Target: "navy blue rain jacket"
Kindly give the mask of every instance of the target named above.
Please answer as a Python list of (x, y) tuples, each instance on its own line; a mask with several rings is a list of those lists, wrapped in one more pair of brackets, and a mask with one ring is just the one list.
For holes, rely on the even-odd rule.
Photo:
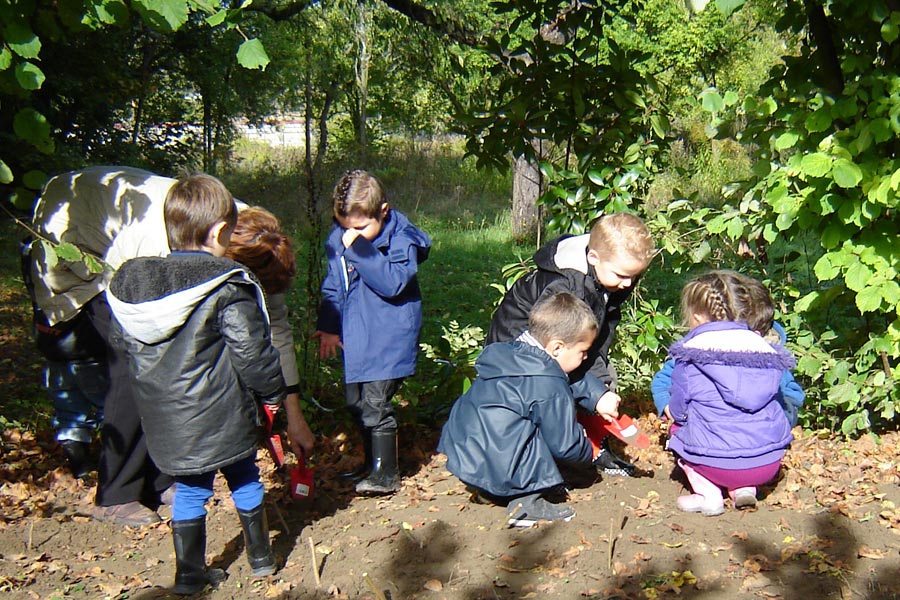
[(414, 374), (422, 319), (421, 294), (417, 279), (417, 266), (426, 260), (431, 244), (429, 236), (415, 226), (399, 211), (391, 209), (379, 235), (372, 241), (358, 236), (349, 248), (344, 248), (341, 238), (345, 230), (336, 224), (325, 242), (328, 271), (322, 285), (323, 298), (319, 311), (317, 329), (329, 333), (341, 335), (346, 383), (367, 382), (401, 378)]
[(448, 455), (447, 468), (462, 481), (498, 496), (513, 496), (543, 490), (564, 482), (555, 461), (588, 462), (592, 460), (592, 447), (575, 415), (575, 404), (566, 373), (543, 349), (518, 341), (491, 344), (485, 348), (476, 363), (478, 376), (468, 391), (457, 400), (443, 429), (437, 451)]

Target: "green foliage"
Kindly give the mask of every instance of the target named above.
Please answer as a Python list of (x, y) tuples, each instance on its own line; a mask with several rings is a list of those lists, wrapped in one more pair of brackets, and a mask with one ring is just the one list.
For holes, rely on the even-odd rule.
[(457, 398), (468, 390), (476, 376), (474, 365), (481, 352), (485, 336), (483, 330), (479, 327), (469, 325), (461, 327), (456, 320), (451, 320), (447, 326), (442, 326), (442, 335), (436, 344), (421, 343), (420, 346), (425, 356), (438, 365), (438, 370), (433, 375), (435, 383), (431, 402), (442, 408), (447, 410)]
[[(73, 98), (59, 97), (59, 89), (70, 85), (71, 77), (87, 65), (106, 75), (102, 84), (92, 87), (80, 80), (82, 94), (104, 93), (109, 110), (117, 105), (108, 101), (122, 92), (119, 74), (135, 68), (143, 71), (125, 85), (139, 86), (148, 84), (148, 64), (159, 58), (157, 44), (132, 44), (125, 50), (105, 54), (98, 48), (75, 69), (59, 68), (66, 58), (66, 51), (54, 53), (55, 48), (69, 48), (98, 40), (96, 34), (110, 32), (113, 38), (129, 35), (139, 38), (147, 32), (129, 29), (134, 15), (155, 32), (171, 34), (186, 26), (192, 14), (208, 14), (206, 23), (219, 29), (239, 31), (245, 42), (227, 54), (236, 55), (237, 63), (249, 69), (264, 69), (269, 60), (259, 40), (247, 37), (239, 27), (242, 11), (250, 5), (246, 1), (237, 9), (216, 8), (214, 4), (192, 0), (137, 0), (129, 5), (120, 0), (93, 0), (61, 3), (38, 0), (34, 2), (0, 3), (0, 102), (3, 106), (3, 116), (0, 120), (0, 138), (3, 150), (0, 156), (0, 184), (13, 184), (24, 172), (40, 166), (49, 171), (45, 155), (52, 155), (58, 148), (56, 129), (63, 140), (84, 135), (84, 128), (65, 127), (79, 121), (72, 118), (73, 104), (66, 103)], [(36, 190), (29, 182), (21, 183), (13, 192), (23, 206)], [(134, 56), (135, 51), (144, 50), (140, 66), (120, 62), (123, 57)], [(115, 134), (100, 135), (103, 144), (114, 142)], [(139, 163), (119, 155), (119, 162)], [(83, 155), (90, 148), (83, 145), (79, 149)], [(123, 114), (118, 114), (116, 124), (120, 124)], [(61, 164), (71, 167), (63, 157)]]
[(646, 393), (649, 382), (665, 361), (668, 347), (676, 338), (680, 331), (673, 316), (673, 306), (669, 305), (662, 309), (660, 299), (647, 299), (645, 294), (639, 290), (629, 300), (624, 307), (622, 319), (616, 331), (616, 340), (610, 351), (610, 362), (616, 369), (618, 380), (618, 390), (620, 394), (642, 395)]
[(498, 85), (498, 93), (479, 98), (462, 121), (469, 139), (467, 150), (478, 157), (479, 164), (507, 168), (509, 153), (540, 161), (548, 190), (542, 201), (550, 214), (551, 231), (579, 231), (594, 215), (608, 207), (617, 209), (635, 202), (634, 192), (647, 182), (643, 179), (654, 167), (654, 158), (660, 149), (655, 142), (669, 129), (665, 115), (648, 101), (647, 91), (654, 84), (651, 75), (639, 73), (637, 66), (648, 57), (639, 51), (621, 47), (607, 32), (626, 15), (629, 2), (607, 2), (601, 7), (575, 4), (560, 17), (558, 4), (534, 1), (494, 2), (495, 10), (510, 17), (509, 33), (488, 42), (488, 50), (498, 62), (489, 72)]
[[(900, 230), (897, 214), (900, 162), (895, 153), (900, 139), (900, 81), (893, 67), (900, 58), (900, 50), (891, 33), (896, 13), (845, 0), (829, 3), (829, 14), (788, 12), (782, 26), (789, 27), (812, 15), (840, 44), (832, 60), (812, 33), (798, 56), (787, 57), (758, 96), (730, 106), (713, 91), (705, 104), (718, 109), (711, 122), (724, 134), (734, 129), (734, 118), (747, 123), (740, 140), (753, 150), (757, 165), (732, 212), (710, 222), (734, 241), (743, 238), (762, 244), (793, 238), (811, 241), (814, 247), (806, 252), (813, 280), (806, 286), (786, 286), (798, 315), (796, 342), (800, 353), (798, 372), (812, 384), (810, 403), (814, 409), (805, 415), (810, 425), (835, 428), (850, 436), (884, 425), (894, 418), (900, 398), (895, 382), (900, 372), (900, 322), (896, 308), (900, 299)], [(778, 270), (775, 277), (793, 281), (790, 268)], [(853, 329), (843, 326), (848, 322), (862, 325)]]

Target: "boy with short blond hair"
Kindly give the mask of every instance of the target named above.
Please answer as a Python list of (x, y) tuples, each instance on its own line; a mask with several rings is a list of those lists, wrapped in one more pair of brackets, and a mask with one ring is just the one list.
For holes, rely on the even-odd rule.
[(476, 363), (477, 377), (468, 391), (455, 402), (442, 432), (438, 450), (448, 456), (447, 469), (465, 483), (473, 486), (498, 503), (507, 505), (509, 525), (530, 526), (539, 521), (568, 521), (576, 514), (570, 507), (548, 503), (543, 494), (564, 482), (555, 461), (590, 463), (593, 457), (593, 448), (582, 427), (576, 420), (574, 395), (567, 376), (581, 365), (598, 331), (597, 319), (586, 303), (566, 291), (543, 296), (532, 309), (527, 330), (514, 341), (486, 346)]
[[(527, 327), (529, 310), (543, 297), (561, 291), (569, 292), (587, 303), (599, 323), (599, 333), (590, 348), (586, 360), (570, 375), (578, 404), (590, 414), (597, 414), (608, 420), (618, 417), (618, 405), (621, 399), (615, 392), (615, 371), (609, 363), (608, 353), (621, 317), (621, 308), (655, 255), (654, 243), (646, 224), (637, 216), (626, 213), (614, 213), (603, 216), (594, 223), (589, 234), (562, 236), (546, 244), (534, 254), (536, 268), (520, 279), (508, 290), (493, 316), (487, 339), (487, 344), (513, 340)], [(603, 444), (603, 450), (595, 463), (599, 472), (614, 475), (634, 475), (635, 466), (611, 453), (605, 439), (594, 441)]]
[(212, 497), (215, 473), (221, 471), (227, 482), (242, 525), (246, 551), (254, 576), (272, 575), (277, 567), (271, 548), (263, 500), (264, 491), (255, 462), (259, 404), (279, 404), (286, 395), (278, 350), (272, 345), (263, 289), (256, 278), (242, 265), (224, 257), (237, 219), (237, 210), (231, 194), (218, 179), (202, 174), (183, 178), (172, 186), (165, 200), (164, 217), (171, 254), (166, 257), (142, 257), (124, 262), (112, 279), (106, 295), (113, 314), (110, 339), (125, 358), (149, 454), (158, 468), (176, 479), (176, 488), (171, 522), (176, 559), (175, 594), (193, 594), (224, 579), (224, 571), (206, 567), (206, 502)]
[(328, 271), (322, 285), (322, 297), (315, 336), (320, 342), (320, 358), (330, 358), (343, 349), (346, 404), (360, 430), (366, 455), (363, 466), (342, 476), (358, 481), (356, 491), (363, 494), (392, 494), (400, 489), (397, 449), (397, 421), (392, 400), (405, 378), (414, 374), (422, 319), (421, 294), (417, 279), (418, 265), (426, 260), (431, 244), (429, 236), (413, 225), (405, 215), (388, 205), (381, 182), (373, 175), (363, 170), (353, 170), (344, 174), (335, 186), (333, 208), (335, 224), (325, 243)]

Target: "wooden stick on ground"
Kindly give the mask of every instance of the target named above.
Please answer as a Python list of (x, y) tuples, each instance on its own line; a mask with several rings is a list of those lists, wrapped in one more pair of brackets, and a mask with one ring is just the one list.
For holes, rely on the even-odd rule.
[(311, 555), (311, 562), (315, 579), (316, 589), (320, 588), (321, 584), (319, 570), (319, 566), (316, 558), (315, 547), (312, 537), (307, 537)]
[(367, 585), (372, 591), (376, 598), (376, 600), (387, 600), (387, 599), (383, 591), (377, 587), (373, 581), (367, 573), (363, 573), (363, 578)]
[(509, 526), (509, 519), (510, 519), (517, 515), (517, 514), (524, 505), (520, 502), (512, 509), (512, 511), (505, 514), (503, 519), (498, 523), (497, 529), (503, 529)]
[(273, 500), (270, 504), (276, 513), (284, 529), (285, 534), (289, 534), (290, 530), (288, 525), (276, 503)]

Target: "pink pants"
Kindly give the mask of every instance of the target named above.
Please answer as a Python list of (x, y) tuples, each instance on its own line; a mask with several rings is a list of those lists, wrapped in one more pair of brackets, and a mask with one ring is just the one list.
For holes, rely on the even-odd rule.
[(746, 487), (756, 487), (767, 483), (777, 476), (781, 461), (758, 467), (746, 469), (727, 469), (696, 464), (683, 459), (683, 461), (708, 480), (717, 485), (731, 490)]

